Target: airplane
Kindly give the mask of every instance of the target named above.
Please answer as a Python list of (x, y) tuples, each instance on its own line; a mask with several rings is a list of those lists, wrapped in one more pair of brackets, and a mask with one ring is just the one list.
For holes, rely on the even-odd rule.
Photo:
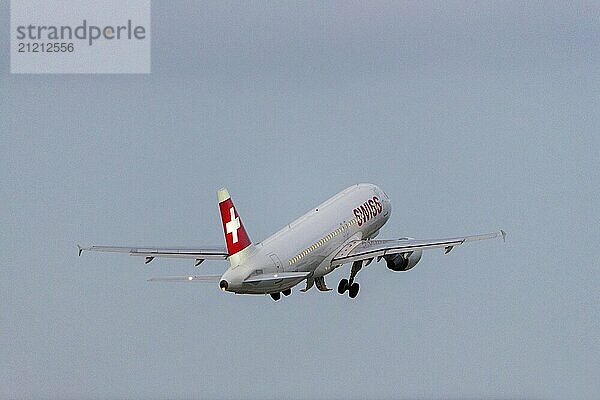
[(297, 219), (260, 243), (252, 242), (226, 188), (218, 189), (217, 196), (226, 246), (184, 248), (180, 247), (145, 247), (141, 246), (125, 247), (103, 246), (78, 247), (79, 255), (84, 251), (116, 252), (145, 257), (146, 264), (158, 257), (194, 259), (196, 267), (206, 260), (228, 260), (229, 268), (221, 275), (203, 275), (169, 276), (149, 279), (149, 281), (190, 282), (217, 282), (221, 291), (242, 294), (270, 295), (276, 302), (283, 296), (289, 296), (293, 287), (305, 281), (305, 286), (300, 292), (306, 292), (314, 286), (320, 291), (330, 291), (325, 282), (325, 276), (344, 264), (351, 264), (350, 276), (340, 280), (337, 290), (342, 296), (347, 291), (350, 298), (356, 298), (360, 285), (355, 279), (359, 271), (375, 260), (384, 260), (388, 269), (397, 272), (407, 271), (415, 267), (421, 259), (423, 250), (442, 249), (447, 254), (455, 247), (464, 243), (501, 237), (505, 242), (506, 232), (502, 230), (486, 234), (426, 240), (407, 237), (384, 240), (375, 239), (384, 225), (389, 220), (392, 210), (391, 202), (387, 194), (376, 185), (364, 183), (348, 187)]

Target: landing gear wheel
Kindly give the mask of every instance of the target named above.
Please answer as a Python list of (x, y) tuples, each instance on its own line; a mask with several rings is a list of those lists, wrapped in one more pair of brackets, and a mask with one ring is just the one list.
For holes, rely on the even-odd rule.
[(280, 298), (280, 294), (281, 296), (280, 292), (275, 292), (277, 293), (271, 293), (270, 295), (274, 301), (278, 301)]
[(339, 294), (343, 295), (348, 288), (348, 280), (346, 279), (341, 279), (338, 286), (338, 292)]
[(349, 297), (351, 298), (355, 298), (357, 295), (359, 291), (359, 285), (358, 283), (354, 283), (350, 286), (349, 291)]
[(291, 294), (291, 289), (287, 289), (282, 291), (283, 295), (288, 296)]

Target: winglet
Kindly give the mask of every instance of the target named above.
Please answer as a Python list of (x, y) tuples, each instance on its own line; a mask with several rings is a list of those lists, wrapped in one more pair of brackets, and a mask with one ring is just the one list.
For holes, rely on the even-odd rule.
[(503, 241), (506, 242), (506, 238), (507, 234), (504, 230), (500, 229), (500, 232), (502, 236)]
[(78, 256), (81, 256), (83, 249), (79, 244), (77, 244), (78, 252)]

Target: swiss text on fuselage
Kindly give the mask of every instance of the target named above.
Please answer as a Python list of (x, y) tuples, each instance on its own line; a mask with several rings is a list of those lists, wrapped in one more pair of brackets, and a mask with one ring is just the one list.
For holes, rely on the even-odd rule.
[(370, 199), (366, 201), (358, 207), (353, 209), (353, 213), (357, 219), (358, 226), (361, 226), (373, 218), (377, 215), (382, 212), (382, 207), (377, 196), (375, 196)]

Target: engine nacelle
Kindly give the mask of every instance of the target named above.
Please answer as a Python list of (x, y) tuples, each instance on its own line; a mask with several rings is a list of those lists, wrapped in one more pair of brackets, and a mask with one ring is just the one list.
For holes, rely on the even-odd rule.
[(417, 250), (412, 252), (407, 258), (405, 254), (396, 254), (392, 255), (384, 256), (387, 266), (389, 269), (397, 272), (402, 271), (407, 271), (411, 269), (420, 261), (422, 254), (422, 250)]

